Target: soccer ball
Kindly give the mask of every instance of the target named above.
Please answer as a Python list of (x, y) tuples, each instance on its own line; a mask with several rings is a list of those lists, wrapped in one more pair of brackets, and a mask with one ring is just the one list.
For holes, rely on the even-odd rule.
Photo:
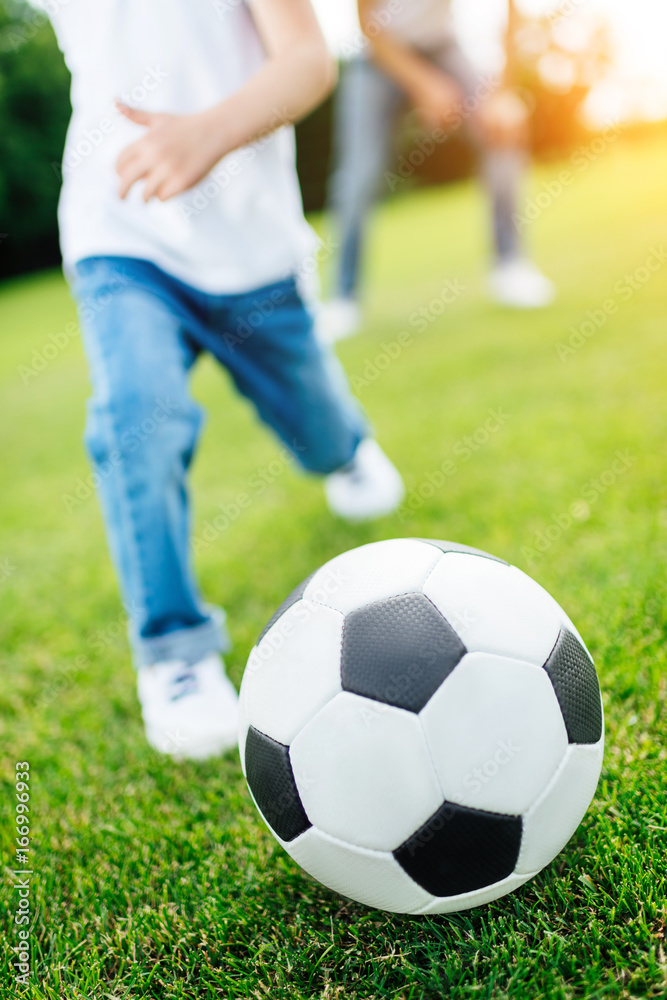
[(365, 545), (337, 556), (308, 577), (273, 614), (250, 655), (241, 690), (240, 753), (250, 792), (267, 825), (289, 855), (321, 883), (356, 901), (389, 911), (419, 914), (458, 911), (490, 901), (518, 888), (552, 860), (571, 837), (589, 806), (600, 775), (604, 742), (601, 696), (594, 664), (573, 624), (547, 591), (515, 567), (484, 552), (453, 543), (423, 539), (395, 539)]

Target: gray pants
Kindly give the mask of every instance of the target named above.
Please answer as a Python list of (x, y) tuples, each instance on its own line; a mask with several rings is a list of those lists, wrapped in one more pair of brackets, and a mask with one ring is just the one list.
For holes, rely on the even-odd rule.
[[(357, 57), (346, 66), (338, 90), (335, 118), (335, 167), (330, 186), (330, 205), (341, 243), (335, 293), (342, 297), (356, 297), (365, 231), (369, 212), (380, 193), (380, 181), (390, 158), (394, 123), (406, 97), (398, 86), (370, 61)], [(482, 177), (491, 199), (495, 253), (498, 260), (507, 260), (520, 255), (520, 242), (513, 216), (516, 211), (519, 186), (525, 168), (526, 152), (521, 148), (494, 149), (486, 145), (476, 131), (468, 129), (467, 134), (477, 153)], [(427, 54), (441, 69), (458, 82), (467, 97), (473, 97), (480, 80), (455, 40), (438, 50)]]

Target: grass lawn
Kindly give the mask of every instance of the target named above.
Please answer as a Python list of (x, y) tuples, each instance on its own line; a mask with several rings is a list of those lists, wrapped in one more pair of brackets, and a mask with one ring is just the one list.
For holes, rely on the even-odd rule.
[[(2, 995), (13, 996), (14, 892), (14, 763), (28, 760), (32, 772), (33, 978), (17, 995), (47, 998), (414, 998), (655, 998), (667, 995), (667, 706), (667, 537), (666, 416), (667, 258), (662, 256), (667, 228), (667, 140), (620, 138), (586, 168), (560, 163), (535, 172), (530, 196), (545, 206), (528, 231), (537, 258), (561, 289), (557, 305), (538, 314), (518, 314), (489, 305), (481, 294), (484, 216), (480, 194), (472, 184), (402, 194), (383, 206), (373, 227), (366, 331), (339, 351), (387, 450), (404, 473), (412, 502), (400, 514), (369, 526), (350, 527), (329, 517), (318, 484), (275, 461), (279, 450), (230, 389), (227, 378), (205, 359), (195, 372), (194, 391), (209, 409), (209, 422), (194, 475), (198, 567), (206, 597), (227, 607), (235, 642), (228, 669), (238, 685), (251, 645), (273, 610), (297, 582), (332, 555), (368, 541), (395, 536), (433, 536), (479, 546), (518, 564), (552, 592), (573, 618), (595, 656), (604, 694), (608, 743), (598, 794), (582, 826), (559, 858), (533, 881), (506, 899), (459, 915), (418, 918), (389, 915), (346, 901), (310, 880), (280, 849), (261, 821), (245, 787), (236, 753), (207, 764), (177, 764), (154, 755), (144, 741), (117, 591), (80, 439), (88, 386), (79, 337), (65, 332), (75, 313), (59, 273), (38, 274), (0, 286), (3, 468), (0, 559), (2, 853), (7, 871), (0, 902)], [(246, 489), (256, 473), (268, 482), (249, 508), (208, 542), (205, 524)], [(566, 166), (574, 178), (550, 203), (547, 187)], [(503, 415), (497, 430), (484, 430), (490, 409)]]

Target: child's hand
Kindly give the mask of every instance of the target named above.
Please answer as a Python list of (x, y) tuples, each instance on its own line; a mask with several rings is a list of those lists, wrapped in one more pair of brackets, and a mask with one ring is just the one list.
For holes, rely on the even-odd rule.
[(164, 201), (196, 185), (212, 168), (225, 152), (217, 129), (213, 128), (206, 114), (178, 115), (140, 111), (117, 102), (118, 110), (130, 120), (148, 129), (144, 136), (124, 149), (117, 159), (116, 169), (120, 179), (119, 195), (123, 200), (136, 181), (144, 179), (143, 201), (148, 202), (152, 196)]

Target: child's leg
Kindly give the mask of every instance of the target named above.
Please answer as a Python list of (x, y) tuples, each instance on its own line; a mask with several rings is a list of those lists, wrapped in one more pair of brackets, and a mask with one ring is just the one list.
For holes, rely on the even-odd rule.
[(189, 519), (187, 475), (202, 421), (202, 413), (188, 393), (187, 376), (198, 350), (188, 335), (188, 302), (169, 299), (163, 274), (147, 262), (113, 258), (90, 258), (79, 263), (73, 289), (79, 303), (83, 335), (90, 368), (93, 391), (89, 404), (85, 441), (95, 469), (108, 538), (131, 623), (131, 635), (137, 665), (178, 658), (192, 664), (211, 651), (223, 648), (222, 613), (203, 606), (193, 576), (188, 547)]
[(312, 316), (304, 304), (293, 278), (250, 293), (213, 299), (212, 320), (206, 346), (230, 371), (239, 390), (253, 402), (261, 419), (273, 429), (304, 468), (315, 473), (329, 474), (350, 462), (361, 440), (370, 433), (367, 421), (359, 405), (352, 396), (344, 373), (333, 353), (319, 344), (314, 335)]

